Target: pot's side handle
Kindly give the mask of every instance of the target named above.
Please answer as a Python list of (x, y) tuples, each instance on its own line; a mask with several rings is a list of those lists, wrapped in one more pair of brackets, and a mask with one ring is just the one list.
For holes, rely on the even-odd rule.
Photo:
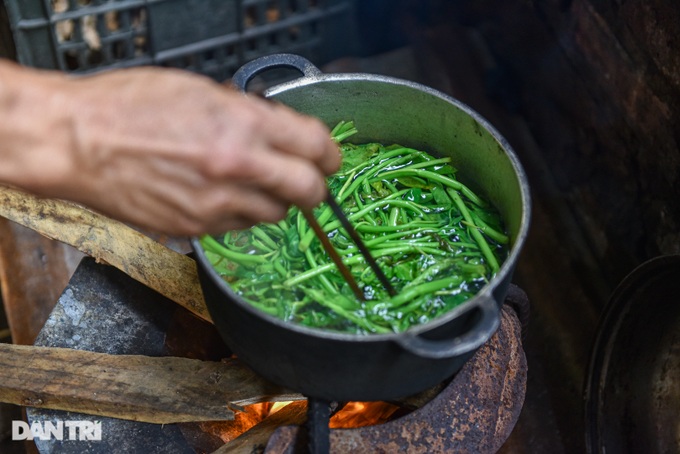
[(404, 350), (421, 357), (431, 359), (442, 359), (451, 358), (473, 352), (483, 345), (495, 332), (500, 324), (500, 313), (495, 299), (489, 294), (479, 295), (478, 304), (469, 309), (469, 311), (477, 309), (482, 313), (478, 322), (467, 332), (453, 339), (439, 340), (431, 340), (415, 335), (405, 334), (394, 339), (399, 344)]
[(313, 77), (321, 74), (321, 72), (317, 67), (304, 57), (298, 55), (285, 53), (281, 53), (260, 57), (245, 64), (236, 71), (231, 80), (232, 84), (245, 93), (248, 82), (257, 75), (269, 69), (282, 68), (290, 68), (299, 70), (305, 77)]

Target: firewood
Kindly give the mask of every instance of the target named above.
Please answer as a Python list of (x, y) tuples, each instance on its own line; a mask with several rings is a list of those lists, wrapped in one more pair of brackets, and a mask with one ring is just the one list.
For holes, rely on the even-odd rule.
[(80, 253), (66, 245), (49, 239), (32, 230), (0, 217), (0, 288), (2, 292), (2, 303), (10, 333), (12, 343), (31, 346), (48, 318), (75, 268), (74, 266)]
[(51, 239), (65, 243), (94, 258), (99, 262), (104, 262), (121, 270), (134, 279), (155, 290), (166, 297), (184, 307), (202, 319), (210, 320), (198, 279), (195, 261), (189, 257), (172, 250), (143, 234), (124, 224), (92, 211), (74, 203), (58, 200), (41, 198), (12, 188), (0, 186), (0, 216), (29, 228)]
[(18, 405), (76, 412), (160, 424), (203, 421), (233, 420), (234, 410), (253, 403), (302, 400), (303, 396), (270, 383), (236, 360), (213, 362), (175, 357), (152, 357), (137, 355), (112, 355), (71, 349), (0, 344), (0, 402)]
[(287, 425), (301, 425), (307, 420), (307, 401), (300, 402), (292, 402), (268, 417), (235, 439), (224, 445), (212, 454), (250, 454), (256, 452), (262, 452), (272, 434), (280, 427)]

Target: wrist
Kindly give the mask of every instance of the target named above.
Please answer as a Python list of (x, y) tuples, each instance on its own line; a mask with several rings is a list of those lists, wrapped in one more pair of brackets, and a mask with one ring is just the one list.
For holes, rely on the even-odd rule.
[(66, 87), (69, 82), (67, 77), (61, 73), (36, 70), (22, 67), (10, 62), (0, 61), (0, 136), (2, 145), (0, 149), (0, 183), (9, 184), (37, 193), (59, 196), (63, 186), (74, 177), (74, 164), (72, 148), (73, 138)]

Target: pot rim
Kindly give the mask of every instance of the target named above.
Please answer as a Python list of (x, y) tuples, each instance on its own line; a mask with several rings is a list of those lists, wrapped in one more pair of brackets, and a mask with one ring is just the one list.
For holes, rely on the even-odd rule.
[[(639, 264), (622, 279), (612, 293), (600, 316), (595, 336), (591, 346), (586, 377), (583, 388), (584, 404), (585, 440), (588, 453), (600, 453), (607, 448), (606, 444), (613, 438), (609, 434), (621, 435), (620, 427), (616, 426), (610, 431), (606, 430), (605, 403), (611, 392), (607, 386), (607, 380), (611, 377), (616, 377), (627, 385), (634, 382), (634, 372), (616, 376), (612, 371), (618, 365), (612, 359), (612, 355), (620, 355), (622, 351), (621, 340), (635, 334), (638, 341), (648, 339), (652, 336), (642, 331), (631, 332), (631, 323), (638, 323), (630, 320), (639, 320), (639, 313), (655, 313), (664, 301), (650, 299), (650, 289), (666, 288), (680, 276), (680, 254), (667, 254), (653, 257)], [(619, 399), (629, 399), (630, 390), (626, 392)], [(626, 370), (634, 370), (628, 363)]]
[[(406, 336), (417, 336), (443, 325), (476, 307), (482, 299), (493, 298), (493, 290), (503, 281), (510, 278), (528, 235), (531, 212), (531, 199), (527, 176), (516, 154), (507, 140), (482, 116), (466, 104), (431, 87), (415, 82), (388, 76), (365, 73), (332, 73), (326, 74), (318, 71), (290, 81), (279, 84), (264, 91), (264, 97), (272, 97), (287, 90), (325, 82), (366, 81), (398, 85), (421, 91), (447, 102), (462, 110), (484, 128), (502, 148), (510, 162), (519, 184), (522, 212), (517, 234), (512, 243), (507, 257), (494, 277), (478, 291), (476, 295), (443, 315), (426, 323), (413, 326), (403, 332), (379, 334), (358, 334), (344, 333), (308, 327), (285, 321), (259, 310), (237, 295), (219, 275), (207, 259), (198, 237), (192, 237), (190, 241), (196, 254), (196, 259), (201, 261), (211, 280), (225, 293), (243, 308), (252, 314), (261, 317), (278, 326), (304, 334), (342, 341), (378, 342), (389, 341)], [(497, 302), (500, 311), (501, 302)]]

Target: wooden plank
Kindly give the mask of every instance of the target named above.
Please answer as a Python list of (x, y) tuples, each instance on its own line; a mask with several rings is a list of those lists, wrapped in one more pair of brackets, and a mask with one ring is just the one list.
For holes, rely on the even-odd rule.
[(256, 402), (303, 400), (303, 396), (267, 382), (236, 360), (213, 362), (174, 357), (152, 357), (137, 355), (111, 355), (70, 349), (0, 344), (0, 402), (18, 405), (76, 412), (160, 424), (187, 422), (229, 420), (233, 419), (233, 410)]
[(19, 225), (0, 219), (0, 286), (2, 290), (2, 300), (12, 340), (15, 344), (31, 345), (68, 282), (70, 275), (66, 264), (63, 246)]
[(184, 307), (201, 318), (210, 321), (210, 317), (205, 305), (197, 274), (195, 261), (183, 254), (177, 253), (124, 224), (89, 210), (79, 205), (65, 201), (40, 198), (12, 188), (0, 187), (0, 215), (50, 238), (70, 245), (99, 261), (107, 263), (121, 270), (134, 279), (144, 284)]

